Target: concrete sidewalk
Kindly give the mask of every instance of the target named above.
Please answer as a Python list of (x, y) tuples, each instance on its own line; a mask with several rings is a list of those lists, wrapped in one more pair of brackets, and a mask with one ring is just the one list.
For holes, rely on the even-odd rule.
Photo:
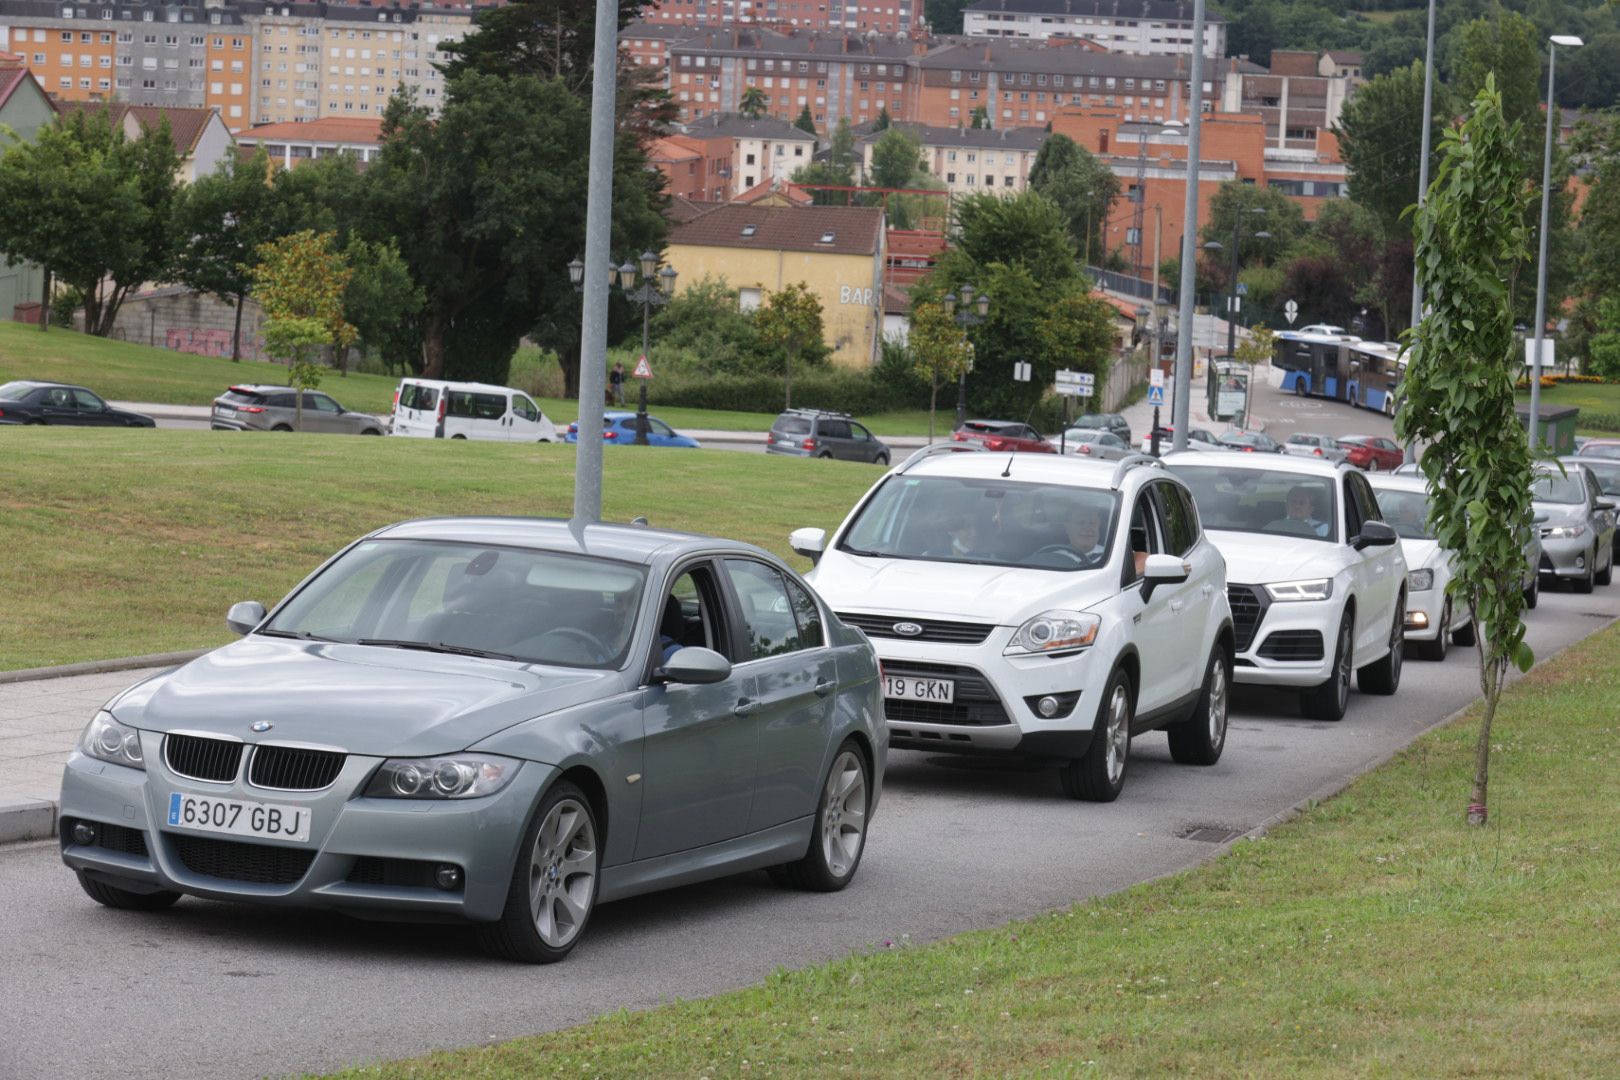
[(77, 738), (98, 709), (116, 693), (163, 668), (147, 668), (0, 684), (0, 843), (54, 836), (62, 770)]

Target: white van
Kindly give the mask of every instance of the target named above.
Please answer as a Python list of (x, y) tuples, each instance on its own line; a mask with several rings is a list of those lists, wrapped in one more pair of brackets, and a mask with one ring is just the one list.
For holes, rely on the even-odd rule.
[(527, 394), (511, 388), (486, 384), (409, 378), (403, 380), (396, 391), (391, 434), (414, 437), (524, 442), (557, 442), (556, 428)]

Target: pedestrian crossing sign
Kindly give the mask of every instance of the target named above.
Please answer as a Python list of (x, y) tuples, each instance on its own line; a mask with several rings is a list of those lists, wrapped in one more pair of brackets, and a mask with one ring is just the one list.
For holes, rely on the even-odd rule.
[(1147, 405), (1160, 406), (1164, 405), (1164, 389), (1162, 385), (1148, 387)]

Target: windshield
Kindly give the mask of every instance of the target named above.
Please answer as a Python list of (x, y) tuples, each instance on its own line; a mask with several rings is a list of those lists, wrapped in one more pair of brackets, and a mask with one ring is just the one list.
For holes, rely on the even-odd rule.
[(1384, 519), (1402, 539), (1435, 539), (1428, 523), (1428, 499), (1424, 492), (1392, 490), (1376, 490), (1375, 495)]
[(1276, 470), (1176, 464), (1170, 469), (1191, 487), (1202, 523), (1206, 529), (1312, 538), (1337, 542), (1334, 482), (1329, 478)]
[(1591, 470), (1598, 480), (1600, 489), (1605, 495), (1620, 493), (1620, 461), (1598, 460), (1581, 461), (1581, 464)]
[[(1595, 445), (1587, 445), (1581, 449), (1580, 456), (1608, 460), (1620, 460), (1620, 443), (1604, 443)], [(0, 388), (0, 396), (4, 396), (4, 388)]]
[(1068, 571), (1095, 569), (1107, 562), (1117, 502), (1112, 492), (1053, 484), (903, 475), (889, 478), (862, 508), (840, 542), (841, 549), (854, 555)]
[(352, 548), (289, 601), (262, 633), (480, 655), (573, 667), (604, 668), (620, 666), (627, 651), (646, 576), (643, 568), (594, 558), (526, 549), (432, 541), (369, 540)]
[(1584, 486), (1576, 475), (1563, 476), (1553, 473), (1541, 473), (1536, 476), (1532, 489), (1532, 500), (1558, 504), (1577, 504), (1585, 502)]

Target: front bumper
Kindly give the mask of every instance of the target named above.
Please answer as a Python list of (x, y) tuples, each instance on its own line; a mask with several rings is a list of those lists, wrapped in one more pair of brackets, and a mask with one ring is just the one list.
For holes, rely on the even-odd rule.
[(1445, 606), (1445, 591), (1439, 587), (1424, 590), (1407, 592), (1407, 596), (1403, 635), (1407, 641), (1427, 642), (1437, 640), (1442, 630), (1441, 623)]
[[(951, 679), (956, 683), (955, 705), (885, 698), (890, 747), (940, 752), (1067, 758), (1081, 757), (1088, 747), (1113, 654), (1103, 643), (1068, 657), (1010, 656), (1001, 655), (1015, 629), (997, 626), (980, 644), (958, 644), (874, 636), (870, 639), (887, 676)], [(1034, 704), (1047, 695), (1059, 700), (1057, 715), (1041, 717)]]
[(1541, 539), (1542, 553), (1539, 570), (1545, 575), (1578, 579), (1583, 578), (1594, 568), (1587, 564), (1593, 550), (1593, 537), (1588, 531), (1577, 537), (1567, 538), (1553, 538), (1545, 537)]
[[(1272, 601), (1261, 586), (1233, 584), (1228, 587), (1238, 644), (1244, 646), (1235, 654), (1233, 676), (1236, 683), (1294, 688), (1310, 688), (1322, 684), (1332, 675), (1332, 655), (1344, 602), (1338, 595), (1319, 601)], [(1246, 589), (1254, 600), (1241, 605), (1233, 594)]]
[[(461, 801), (422, 801), (364, 798), (357, 795), (382, 759), (350, 754), (332, 787), (316, 792), (269, 791), (251, 787), (241, 780), (228, 784), (200, 783), (173, 775), (162, 762), (160, 735), (143, 733), (148, 772), (103, 763), (75, 751), (64, 769), (59, 846), (66, 866), (131, 891), (171, 890), (211, 899), (384, 914), (407, 918), (491, 921), (501, 916), (517, 849), (538, 795), (555, 771), (548, 765), (527, 762), (508, 786), (493, 796)], [(279, 843), (169, 826), (165, 810), (172, 792), (308, 807), (313, 815), (309, 842), (301, 844)], [(432, 868), (443, 862), (462, 868), (462, 886), (448, 891), (432, 884)], [(76, 843), (73, 824), (82, 821), (99, 826), (94, 843)]]

